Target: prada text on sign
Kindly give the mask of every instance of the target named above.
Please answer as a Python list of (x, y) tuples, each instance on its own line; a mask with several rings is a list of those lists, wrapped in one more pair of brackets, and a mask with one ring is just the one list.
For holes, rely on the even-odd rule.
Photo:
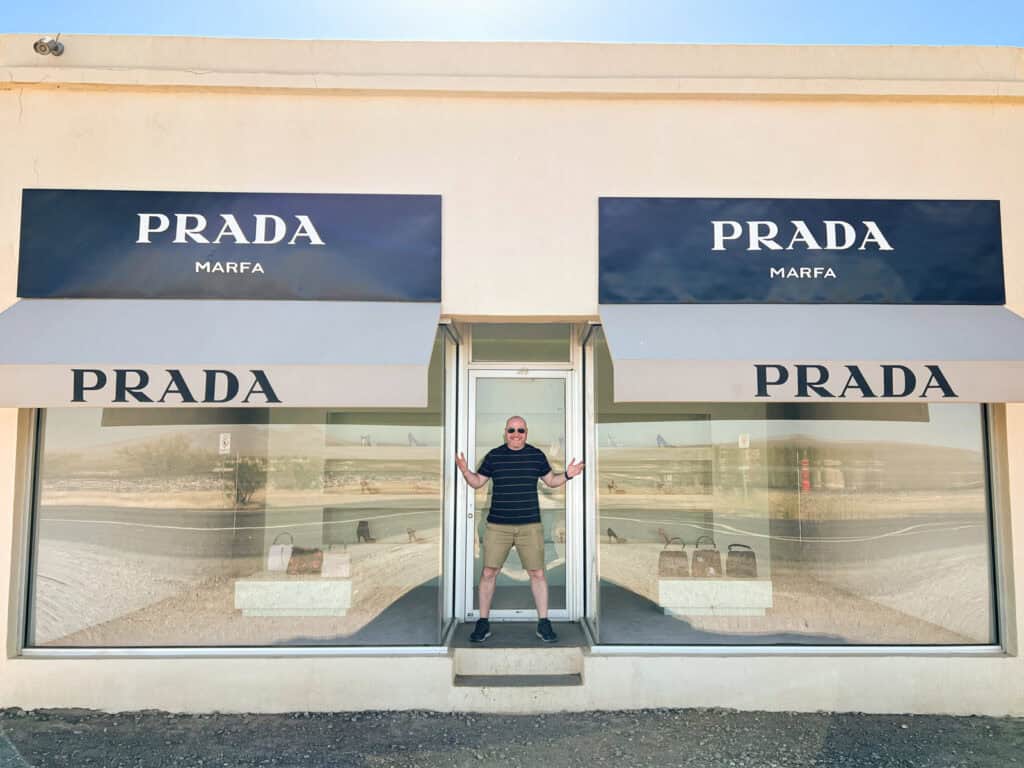
[(435, 195), (234, 193), (29, 189), (23, 191), (18, 295), (23, 298), (289, 299), (298, 300), (440, 302), (441, 262), (441, 198)]
[(1004, 297), (999, 201), (986, 200), (890, 200), (743, 198), (607, 198), (599, 200), (599, 303), (604, 304), (763, 303), (1004, 304)]
[(955, 398), (959, 397), (939, 364), (872, 364), (868, 365), (858, 364), (831, 365), (817, 364), (765, 364), (755, 364), (756, 398), (771, 398), (778, 395), (799, 399), (910, 399)]
[(232, 371), (220, 369), (202, 369), (202, 376), (188, 376), (179, 369), (169, 368), (155, 374), (141, 368), (72, 368), (72, 403), (190, 404), (274, 404), (282, 403), (264, 370), (250, 369), (247, 376), (241, 377)]

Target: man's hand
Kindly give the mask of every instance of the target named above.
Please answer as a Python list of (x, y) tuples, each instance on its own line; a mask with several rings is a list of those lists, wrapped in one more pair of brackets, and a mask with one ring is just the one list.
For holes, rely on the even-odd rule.
[(550, 488), (557, 488), (566, 484), (569, 479), (573, 478), (582, 473), (585, 466), (583, 462), (576, 462), (574, 457), (567, 466), (565, 472), (557, 475), (550, 471), (545, 475), (541, 477), (542, 482)]
[(478, 474), (469, 469), (467, 460), (461, 452), (456, 454), (455, 458), (455, 462), (465, 481), (472, 488), (477, 489), (485, 485), (489, 478), (483, 475)]

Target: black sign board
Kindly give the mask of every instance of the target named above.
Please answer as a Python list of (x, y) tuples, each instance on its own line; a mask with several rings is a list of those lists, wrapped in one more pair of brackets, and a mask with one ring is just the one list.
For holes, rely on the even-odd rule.
[(18, 296), (36, 298), (123, 298), (347, 300), (440, 302), (441, 270), (441, 197), (433, 195), (300, 194), (64, 190), (29, 189), (23, 191)]
[(800, 303), (1005, 304), (999, 201), (706, 198), (601, 198), (599, 202), (599, 303)]

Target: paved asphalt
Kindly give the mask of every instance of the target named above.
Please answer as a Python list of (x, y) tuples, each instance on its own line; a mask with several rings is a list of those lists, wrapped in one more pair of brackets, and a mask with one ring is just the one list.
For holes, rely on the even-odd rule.
[(363, 766), (459, 766), (629, 768), (636, 766), (723, 768), (781, 768), (837, 766), (848, 768), (1011, 768), (1024, 765), (1024, 720), (974, 717), (890, 716), (838, 714), (743, 713), (717, 710), (656, 710), (632, 712), (521, 716), (429, 713), (425, 712), (262, 715), (173, 715), (155, 712), (109, 714), (71, 710), (32, 711), (0, 710), (0, 768), (91, 766), (138, 768), (256, 766), (292, 766), (304, 768)]

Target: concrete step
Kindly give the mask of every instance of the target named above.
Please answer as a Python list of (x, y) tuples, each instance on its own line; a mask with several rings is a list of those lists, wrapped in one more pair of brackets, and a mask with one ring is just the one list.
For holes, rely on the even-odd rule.
[(560, 675), (580, 675), (583, 670), (584, 653), (581, 647), (544, 646), (533, 648), (513, 648), (505, 647), (491, 648), (482, 646), (469, 648), (457, 648), (453, 650), (455, 676)]
[(582, 674), (519, 674), (497, 675), (455, 675), (454, 685), (460, 687), (493, 688), (504, 688), (582, 686)]
[(553, 627), (559, 637), (557, 643), (546, 645), (536, 635), (536, 622), (513, 622), (491, 621), (492, 636), (482, 644), (474, 644), (468, 639), (476, 623), (469, 622), (458, 625), (452, 634), (451, 648), (507, 648), (582, 647), (587, 645), (587, 639), (580, 624), (571, 622), (553, 622)]

